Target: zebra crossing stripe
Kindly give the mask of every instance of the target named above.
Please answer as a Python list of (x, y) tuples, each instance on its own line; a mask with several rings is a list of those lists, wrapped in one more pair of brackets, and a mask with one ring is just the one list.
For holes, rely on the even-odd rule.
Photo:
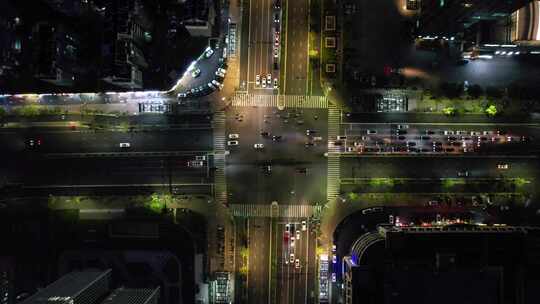
[[(231, 204), (230, 206), (233, 216), (242, 217), (271, 217), (271, 206), (269, 205), (238, 204)], [(312, 216), (315, 212), (320, 212), (321, 208), (320, 206), (304, 205), (279, 205), (278, 208), (278, 217), (285, 218), (306, 218)]]
[(290, 108), (328, 108), (328, 101), (326, 97), (322, 96), (285, 95), (260, 95), (237, 93), (232, 98), (232, 105), (236, 107), (249, 107), (253, 106), (266, 107), (277, 107), (282, 106)]

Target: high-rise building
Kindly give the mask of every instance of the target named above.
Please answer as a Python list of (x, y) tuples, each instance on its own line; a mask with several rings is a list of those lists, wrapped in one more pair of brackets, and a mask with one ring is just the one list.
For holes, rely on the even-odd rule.
[(181, 22), (191, 35), (196, 37), (199, 36), (209, 37), (212, 36), (213, 28), (215, 21), (216, 13), (214, 8), (214, 4), (212, 0), (187, 0), (182, 3), (183, 10), (183, 14), (184, 18)]
[(65, 304), (95, 304), (110, 291), (111, 269), (103, 271), (84, 271), (68, 273), (35, 294), (23, 301), (22, 304), (48, 304), (52, 303)]
[[(458, 36), (474, 26), (478, 26), (479, 23), (488, 23), (494, 25), (501, 22), (510, 25), (509, 21), (513, 12), (527, 4), (530, 0), (422, 0), (420, 5), (419, 26), (419, 35), (444, 36)], [(480, 32), (485, 31), (485, 25), (478, 28)], [(508, 32), (510, 32), (510, 27), (507, 28)]]
[(352, 245), (349, 256), (344, 257), (342, 265), (343, 301), (348, 304), (359, 303), (466, 303), (536, 303), (536, 290), (531, 289), (539, 279), (537, 270), (540, 264), (537, 258), (540, 251), (540, 239), (538, 235), (538, 229), (526, 227), (514, 227), (462, 225), (452, 225), (433, 227), (379, 227), (378, 231), (363, 233)]

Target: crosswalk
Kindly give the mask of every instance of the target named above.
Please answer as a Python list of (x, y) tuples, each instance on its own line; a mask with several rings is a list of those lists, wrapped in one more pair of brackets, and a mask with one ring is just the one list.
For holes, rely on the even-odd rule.
[(251, 107), (255, 106), (262, 107), (274, 107), (283, 106), (286, 108), (304, 108), (323, 109), (328, 108), (328, 101), (326, 97), (322, 96), (285, 95), (263, 95), (245, 94), (237, 93), (232, 98), (232, 106), (239, 107)]
[(340, 124), (341, 114), (339, 109), (332, 105), (328, 109), (328, 149), (327, 186), (327, 200), (330, 201), (334, 200), (339, 194), (340, 182), (340, 164), (339, 153), (339, 148), (333, 144), (339, 134), (340, 130)]
[(227, 201), (227, 191), (225, 165), (225, 129), (225, 114), (222, 110), (218, 112), (214, 113), (213, 122), (214, 156), (214, 166), (216, 169), (214, 177), (214, 197), (217, 203), (226, 205)]
[[(309, 217), (316, 213), (320, 213), (321, 206), (301, 205), (277, 205), (278, 212), (277, 213), (277, 217), (284, 218), (304, 218)], [(237, 204), (231, 204), (230, 209), (233, 216), (242, 217), (272, 217), (270, 205)]]

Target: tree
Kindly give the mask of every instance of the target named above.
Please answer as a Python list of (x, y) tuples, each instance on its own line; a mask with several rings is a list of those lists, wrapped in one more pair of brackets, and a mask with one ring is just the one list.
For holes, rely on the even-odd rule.
[(444, 109), (442, 110), (445, 115), (452, 116), (456, 114), (457, 112), (455, 108), (451, 107), (444, 107), (446, 108), (442, 108)]
[(498, 113), (497, 107), (494, 105), (493, 104), (489, 105), (485, 110), (485, 113), (489, 116), (493, 117), (494, 116)]
[(468, 88), (468, 95), (473, 98), (476, 99), (480, 97), (483, 93), (483, 90), (481, 86), (476, 84), (472, 85)]

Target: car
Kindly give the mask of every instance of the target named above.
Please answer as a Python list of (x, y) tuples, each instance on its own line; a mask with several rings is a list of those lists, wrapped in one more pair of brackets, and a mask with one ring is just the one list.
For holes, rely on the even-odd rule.
[(275, 36), (274, 45), (277, 49), (279, 46), (279, 32), (276, 32)]
[(454, 135), (454, 131), (450, 130), (446, 130), (442, 133), (445, 135)]
[(406, 130), (396, 130), (396, 135), (404, 135), (408, 133)]
[(332, 256), (332, 263), (335, 264), (337, 263), (337, 257), (334, 253)]
[(193, 78), (197, 78), (201, 73), (201, 70), (198, 68), (194, 69), (191, 71), (191, 75)]
[(218, 88), (211, 83), (209, 83), (207, 84), (210, 89), (215, 90)]
[(229, 146), (236, 146), (240, 143), (236, 140), (232, 140), (234, 141), (228, 141), (227, 144)]
[(212, 48), (208, 47), (205, 51), (204, 55), (206, 58), (210, 58), (213, 54), (214, 52)]
[(436, 141), (434, 141), (433, 144), (433, 146), (442, 146), (443, 145), (442, 142)]
[(293, 263), (295, 261), (295, 257), (294, 253), (290, 253), (290, 263)]
[(271, 74), (267, 74), (267, 82), (268, 86), (270, 86), (272, 82), (272, 76)]
[(337, 140), (346, 140), (347, 138), (347, 136), (341, 135), (342, 136), (337, 136)]
[(278, 82), (277, 78), (274, 78), (273, 86), (275, 90), (276, 89), (278, 88)]
[(375, 130), (368, 130), (370, 129), (366, 130), (366, 134), (377, 134), (377, 131)]
[(426, 130), (426, 134), (429, 135), (434, 135), (435, 133), (435, 131), (431, 130)]
[(342, 146), (343, 144), (343, 142), (341, 141), (337, 141), (333, 142), (333, 145), (336, 146)]
[(301, 260), (297, 259), (295, 261), (295, 268), (297, 268), (297, 269), (301, 267), (300, 265), (300, 261)]
[(346, 152), (354, 152), (355, 151), (354, 147), (350, 147), (350, 146), (346, 148)]
[(187, 163), (188, 167), (204, 167), (204, 162), (202, 161), (190, 161)]
[[(274, 58), (278, 58), (279, 56), (279, 48), (275, 47), (277, 48), (274, 48)], [(277, 62), (274, 62), (274, 68), (276, 71), (279, 67), (279, 66)]]
[(314, 144), (313, 142), (309, 142), (309, 141), (305, 143), (305, 147), (307, 148), (315, 145)]
[(337, 249), (336, 245), (334, 244), (332, 244), (332, 253), (335, 253)]
[(216, 70), (223, 74), (226, 74), (226, 69), (222, 68), (219, 68)]
[(196, 155), (195, 160), (200, 161), (205, 161), (207, 160), (207, 156), (205, 155), (199, 155), (201, 156), (197, 156)]
[(290, 224), (287, 223), (285, 226), (286, 232), (290, 232)]
[(431, 137), (426, 135), (423, 135), (419, 138), (422, 140), (431, 140)]
[(509, 165), (507, 164), (498, 164), (497, 167), (497, 169), (505, 170), (509, 168)]
[(35, 139), (32, 139), (28, 140), (28, 144), (31, 148), (32, 147), (40, 146), (42, 143), (41, 139), (33, 140)]
[(455, 152), (455, 149), (453, 148), (446, 148), (445, 151), (447, 153)]
[(301, 230), (296, 230), (296, 240), (300, 240), (300, 233), (301, 235), (300, 231)]
[(275, 13), (277, 14), (274, 14), (274, 22), (278, 23), (280, 22), (280, 18), (279, 13)]
[(312, 138), (314, 142), (315, 141), (322, 141), (323, 139), (323, 138), (319, 136), (316, 136)]
[(318, 133), (314, 130), (308, 130), (310, 129), (306, 130), (306, 135), (308, 136), (314, 133)]
[(395, 127), (399, 130), (404, 129), (408, 129), (409, 127), (409, 125), (403, 125), (399, 124)]
[(177, 96), (178, 100), (179, 99), (187, 97), (187, 93), (183, 92), (184, 93), (179, 93)]
[(261, 86), (264, 88), (266, 88), (266, 78), (264, 77), (262, 77), (261, 82)]
[(296, 238), (295, 237), (291, 237), (291, 239), (290, 246), (292, 247), (296, 246), (295, 245)]
[(281, 0), (274, 0), (274, 8), (276, 9), (280, 9), (281, 7)]
[(226, 75), (218, 70), (216, 72), (215, 70), (215, 75), (219, 77), (224, 78), (225, 76)]
[(305, 220), (301, 222), (301, 227), (302, 231), (306, 231), (307, 229), (307, 224)]
[(331, 281), (334, 283), (337, 281), (336, 276), (335, 272), (334, 274), (333, 272), (331, 275)]
[(269, 137), (270, 135), (270, 133), (266, 131), (263, 131), (259, 134), (263, 137)]
[(271, 174), (271, 165), (263, 165), (261, 168), (262, 172), (266, 174)]
[(121, 148), (128, 148), (130, 147), (130, 143), (120, 143), (119, 146)]
[(456, 141), (457, 139), (457, 137), (453, 136), (449, 136), (448, 139), (450, 141)]
[(239, 134), (238, 134), (232, 133), (234, 134), (229, 134), (228, 137), (230, 139), (237, 139), (239, 138)]
[(212, 84), (220, 88), (220, 89), (223, 88), (223, 84), (222, 84), (216, 80), (215, 79), (211, 81)]
[(469, 177), (470, 175), (468, 171), (459, 171), (458, 173), (458, 177)]
[(408, 144), (406, 145), (412, 147), (416, 146), (416, 142), (409, 141), (405, 144)]
[(402, 135), (397, 137), (399, 138), (397, 139), (401, 140), (405, 140), (406, 138), (406, 137)]
[(258, 86), (260, 85), (260, 75), (256, 75), (255, 82), (257, 87)]
[(278, 141), (278, 142), (282, 140), (282, 136), (280, 135), (274, 135), (273, 137), (272, 135), (272, 140), (274, 141)]
[(261, 143), (256, 143), (255, 145), (254, 143), (254, 148), (257, 149), (263, 149), (264, 147), (265, 146)]

